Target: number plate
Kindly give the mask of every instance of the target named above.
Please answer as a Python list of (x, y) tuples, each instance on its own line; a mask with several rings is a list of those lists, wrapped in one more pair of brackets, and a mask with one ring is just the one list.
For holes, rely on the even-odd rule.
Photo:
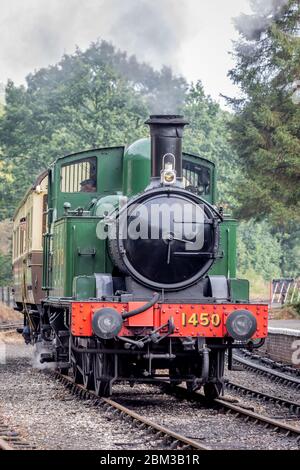
[(214, 313), (210, 314), (205, 312), (197, 313), (187, 314), (184, 312), (181, 313), (181, 323), (184, 328), (188, 325), (192, 325), (194, 327), (202, 326), (203, 327), (219, 327), (221, 324), (221, 318), (219, 314), (218, 313)]
[(222, 306), (207, 305), (198, 305), (182, 304), (180, 305), (172, 305), (162, 309), (161, 316), (161, 323), (165, 323), (169, 317), (173, 318), (175, 325), (175, 329), (174, 336), (191, 336), (214, 337), (223, 337), (225, 332), (224, 321), (224, 311)]

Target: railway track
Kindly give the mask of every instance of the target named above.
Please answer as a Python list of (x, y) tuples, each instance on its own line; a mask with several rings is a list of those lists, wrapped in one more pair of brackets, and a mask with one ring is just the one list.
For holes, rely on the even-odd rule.
[(16, 322), (12, 323), (1, 323), (0, 326), (0, 331), (7, 331), (14, 330), (23, 326), (23, 322)]
[(225, 387), (229, 390), (240, 392), (246, 396), (260, 399), (265, 402), (269, 402), (280, 405), (285, 407), (292, 413), (299, 416), (300, 414), (300, 403), (288, 400), (284, 398), (276, 396), (250, 388), (244, 386), (234, 382), (230, 381), (225, 381)]
[(3, 422), (0, 421), (0, 451), (15, 450), (34, 450), (36, 447), (31, 445), (22, 438), (19, 433), (13, 430)]
[(192, 439), (186, 437), (154, 422), (111, 399), (107, 398), (99, 397), (91, 391), (86, 390), (83, 386), (74, 383), (71, 377), (64, 376), (58, 372), (55, 372), (55, 377), (68, 388), (71, 393), (83, 399), (91, 399), (94, 406), (99, 406), (108, 412), (112, 413), (116, 417), (133, 424), (140, 430), (149, 433), (158, 441), (158, 445), (162, 445), (164, 449), (169, 449), (173, 450), (177, 449), (186, 450), (211, 450), (210, 448)]
[[(83, 399), (91, 399), (94, 406), (100, 406), (120, 419), (133, 423), (137, 428), (152, 434), (159, 441), (163, 441), (163, 448), (174, 449), (210, 450), (214, 447), (209, 447), (198, 442), (150, 420), (127, 407), (111, 399), (105, 398), (99, 398), (93, 391), (88, 391), (82, 386), (74, 383), (72, 379), (59, 373), (55, 372), (55, 376), (69, 389), (71, 393)], [(207, 407), (213, 407), (226, 414), (230, 414), (246, 422), (251, 422), (260, 426), (264, 429), (268, 429), (281, 433), (286, 437), (294, 438), (300, 443), (300, 428), (291, 425), (248, 409), (239, 404), (233, 403), (223, 398), (219, 398), (209, 402), (200, 392), (189, 392), (185, 387), (181, 386), (172, 387), (164, 382), (161, 386), (167, 392), (190, 401), (196, 401)], [(293, 410), (299, 412), (299, 404), (288, 402), (285, 400), (285, 406), (293, 406)], [(272, 397), (275, 399), (284, 401), (276, 397)], [(271, 395), (267, 397), (271, 399)]]
[[(23, 438), (20, 433), (14, 430), (3, 421), (0, 418), (0, 451), (21, 450), (34, 450), (35, 446), (32, 445)], [(18, 328), (23, 326), (23, 322), (13, 322), (9, 323), (0, 323), (0, 332), (9, 332), (17, 329)]]
[[(226, 413), (231, 413), (240, 418), (244, 419), (246, 422), (251, 421), (262, 426), (266, 429), (270, 428), (278, 432), (283, 432), (287, 436), (294, 436), (299, 443), (300, 439), (300, 426), (299, 428), (261, 414), (250, 410), (244, 407), (234, 403), (234, 404), (226, 400), (226, 398), (218, 398), (210, 402), (211, 406), (215, 406), (216, 408), (221, 409)], [(179, 385), (175, 387), (167, 387), (168, 391), (188, 400), (194, 400), (204, 405), (208, 403), (207, 399), (199, 392), (190, 392), (184, 387)], [(165, 383), (163, 386), (166, 387)]]
[(223, 408), (226, 413), (232, 413), (241, 418), (247, 421), (251, 420), (264, 426), (265, 429), (271, 428), (272, 429), (279, 432), (283, 432), (287, 436), (294, 436), (299, 443), (300, 439), (300, 428), (284, 423), (280, 422), (279, 420), (268, 417), (259, 413), (248, 410), (238, 405), (226, 402), (224, 399), (216, 399), (215, 403), (219, 405)]
[(260, 364), (270, 368), (273, 370), (278, 370), (289, 375), (289, 376), (292, 375), (294, 377), (300, 377), (300, 369), (292, 366), (269, 358), (253, 352), (254, 351), (249, 351), (241, 349), (237, 354), (237, 356), (242, 356), (252, 361)]
[(259, 375), (268, 377), (274, 381), (280, 384), (286, 385), (295, 389), (298, 390), (300, 389), (300, 379), (296, 375), (294, 376), (273, 369), (265, 365), (257, 364), (250, 360), (236, 355), (234, 355), (233, 358), (234, 362), (242, 365), (245, 370), (249, 371), (254, 372)]

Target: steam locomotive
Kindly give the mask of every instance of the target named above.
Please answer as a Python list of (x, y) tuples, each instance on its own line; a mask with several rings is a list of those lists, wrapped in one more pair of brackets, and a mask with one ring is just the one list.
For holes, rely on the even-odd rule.
[(123, 381), (131, 383), (148, 382), (159, 379), (178, 384), (184, 381), (190, 391), (203, 387), (206, 397), (216, 397), (223, 391), (224, 357), (228, 349), (228, 367), (232, 368), (232, 348), (259, 348), (267, 334), (268, 309), (266, 305), (249, 303), (249, 281), (236, 278), (236, 222), (216, 207), (216, 169), (213, 163), (197, 155), (182, 152), (183, 131), (187, 123), (182, 116), (150, 116), (146, 124), (150, 126), (150, 139), (142, 139), (127, 147), (99, 148), (58, 158), (47, 172), (43, 173), (25, 195), (14, 215), (13, 260), (16, 308), (24, 315), (23, 335), (27, 343), (35, 344), (41, 363), (52, 363), (65, 374), (73, 373), (75, 381), (103, 396), (111, 395), (114, 382)]

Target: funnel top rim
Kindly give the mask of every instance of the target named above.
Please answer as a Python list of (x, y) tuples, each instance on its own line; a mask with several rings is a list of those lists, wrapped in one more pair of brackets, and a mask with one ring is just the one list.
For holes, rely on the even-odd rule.
[(161, 125), (181, 125), (183, 126), (189, 124), (187, 120), (184, 119), (184, 116), (180, 115), (150, 115), (150, 119), (149, 119), (144, 123), (150, 125), (156, 125), (154, 124)]

